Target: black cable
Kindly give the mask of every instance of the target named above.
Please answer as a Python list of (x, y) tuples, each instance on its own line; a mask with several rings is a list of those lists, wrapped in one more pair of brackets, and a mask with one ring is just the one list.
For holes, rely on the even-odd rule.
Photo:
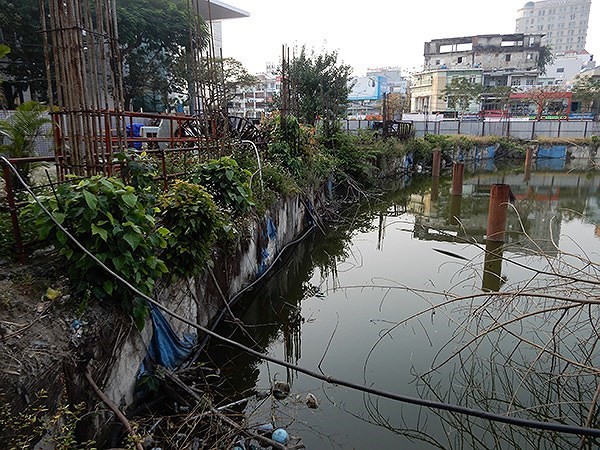
[(155, 300), (145, 294), (109, 268), (87, 249), (57, 221), (28, 186), (15, 168), (4, 156), (0, 156), (1, 160), (14, 172), (17, 178), (36, 202), (55, 224), (71, 241), (108, 273), (134, 292), (156, 307), (172, 317), (227, 344), (258, 358), (298, 372), (327, 383), (350, 388), (362, 392), (401, 402), (480, 418), (516, 426), (585, 436), (600, 437), (600, 429), (533, 420), (507, 416), (448, 403), (408, 396), (357, 384), (316, 372), (258, 352), (242, 344), (222, 336), (207, 328), (193, 322), (168, 309)]

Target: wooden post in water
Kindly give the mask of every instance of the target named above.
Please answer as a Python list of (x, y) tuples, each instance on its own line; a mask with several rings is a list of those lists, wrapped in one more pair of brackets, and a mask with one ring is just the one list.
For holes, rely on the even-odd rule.
[(452, 195), (458, 195), (458, 196), (462, 195), (463, 183), (464, 167), (464, 163), (456, 162), (453, 164), (452, 179)]
[(432, 174), (432, 177), (439, 177), (440, 175), (441, 163), (441, 150), (436, 148), (433, 152)]

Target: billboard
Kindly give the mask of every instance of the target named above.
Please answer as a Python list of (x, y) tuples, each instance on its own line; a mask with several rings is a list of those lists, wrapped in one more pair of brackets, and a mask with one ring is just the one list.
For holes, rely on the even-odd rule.
[(382, 76), (369, 76), (365, 77), (357, 77), (350, 79), (351, 87), (348, 97), (348, 101), (374, 100), (378, 100), (382, 99), (384, 93), (387, 93), (388, 87), (387, 78)]

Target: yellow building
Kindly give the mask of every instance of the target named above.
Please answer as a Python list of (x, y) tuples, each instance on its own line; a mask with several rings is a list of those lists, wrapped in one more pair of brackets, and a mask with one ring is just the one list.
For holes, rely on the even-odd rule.
[[(424, 71), (413, 75), (411, 86), (411, 112), (416, 113), (443, 113), (449, 111), (447, 102), (443, 95), (445, 87), (456, 78), (466, 78), (470, 83), (483, 84), (483, 69), (449, 69), (441, 68), (439, 69)], [(471, 106), (474, 113), (479, 111), (479, 106), (475, 104)]]

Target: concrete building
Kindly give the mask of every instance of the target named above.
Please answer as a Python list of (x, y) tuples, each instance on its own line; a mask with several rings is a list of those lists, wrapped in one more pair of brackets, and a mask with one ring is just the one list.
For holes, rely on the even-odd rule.
[(545, 0), (536, 2), (528, 1), (518, 12), (515, 31), (524, 34), (536, 33), (543, 34), (542, 44), (550, 46), (555, 54), (573, 51), (580, 52), (585, 50), (590, 10), (592, 0)]
[(572, 85), (577, 75), (596, 67), (596, 63), (593, 59), (593, 55), (591, 55), (586, 51), (579, 52), (573, 51), (556, 56), (552, 64), (546, 65), (546, 72), (538, 77), (538, 85), (548, 86), (553, 85), (559, 85), (568, 88)]
[[(447, 85), (451, 83), (454, 78), (465, 78), (473, 83), (479, 84), (483, 84), (483, 69), (479, 68), (464, 69), (456, 68), (449, 69), (434, 69), (422, 72), (414, 75), (411, 84), (411, 112), (416, 113), (433, 114), (447, 112), (448, 108), (447, 102), (444, 98), (443, 93)], [(471, 105), (468, 112), (479, 112), (479, 106), (477, 105)]]
[(219, 0), (194, 0), (194, 4), (196, 8), (197, 13), (211, 24), (212, 39), (214, 44), (214, 53), (216, 57), (221, 57), (223, 48), (222, 21), (232, 19), (250, 17), (249, 13)]
[(228, 110), (230, 115), (252, 119), (260, 119), (272, 111), (275, 97), (281, 93), (281, 78), (276, 72), (276, 68), (272, 65), (268, 65), (266, 72), (255, 75), (259, 82), (254, 86), (245, 88), (241, 88), (236, 91), (235, 98), (230, 102)]
[[(515, 90), (537, 85), (542, 34), (511, 34), (483, 35), (433, 40), (424, 44), (424, 71), (414, 75), (411, 85), (411, 112), (446, 113), (449, 109), (443, 94), (445, 88), (455, 78), (459, 77), (487, 87), (512, 86)], [(472, 104), (469, 112), (478, 112), (479, 105)]]
[(483, 35), (433, 40), (424, 44), (424, 70), (462, 68), (482, 68), (486, 70), (518, 70), (522, 71), (537, 70), (541, 44), (542, 34), (531, 34), (527, 35), (520, 33), (516, 34), (505, 34)]

